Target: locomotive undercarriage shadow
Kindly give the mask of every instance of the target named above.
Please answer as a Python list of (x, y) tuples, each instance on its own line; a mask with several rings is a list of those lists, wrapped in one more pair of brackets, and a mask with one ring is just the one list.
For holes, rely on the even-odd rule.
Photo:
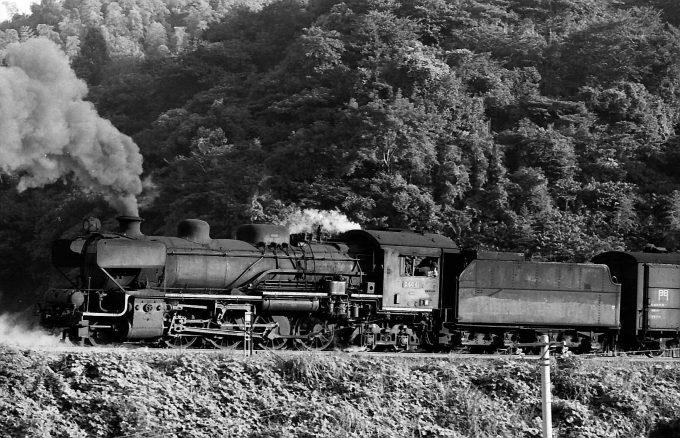
[(637, 353), (651, 358), (656, 357), (680, 357), (680, 338), (676, 333), (676, 336), (670, 337), (662, 337), (654, 338), (649, 336), (641, 337), (637, 340), (637, 344), (631, 347), (628, 354)]
[[(345, 322), (313, 314), (269, 315), (271, 314), (255, 315), (250, 325), (246, 325), (244, 317), (235, 315), (225, 315), (220, 320), (191, 313), (174, 312), (166, 314), (162, 330), (158, 330), (159, 335), (136, 341), (147, 345), (168, 348), (202, 348), (233, 349), (242, 348), (245, 339), (250, 337), (255, 348), (268, 350), (293, 349), (317, 351), (341, 346), (352, 328)], [(80, 322), (80, 326), (63, 330), (63, 337), (75, 345), (102, 346), (127, 342), (128, 321), (125, 317), (109, 318), (105, 323), (96, 320)]]
[(551, 330), (529, 329), (505, 330), (497, 329), (471, 328), (467, 330), (450, 330), (445, 327), (439, 331), (440, 342), (448, 342), (449, 351), (465, 352), (476, 354), (540, 354), (540, 346), (531, 344), (540, 344), (542, 335), (548, 335), (551, 342), (563, 344), (555, 348), (556, 354), (563, 354), (569, 352), (576, 354), (613, 354), (618, 350), (615, 343), (616, 335), (611, 333), (591, 332), (579, 331), (574, 329), (559, 331)]
[[(377, 320), (357, 322), (340, 321), (317, 314), (297, 315), (257, 315), (252, 322), (252, 340), (255, 349), (270, 350), (291, 349), (313, 351), (358, 347), (363, 351), (463, 352), (478, 354), (539, 354), (541, 348), (525, 344), (538, 343), (542, 334), (547, 334), (552, 342), (564, 343), (555, 349), (555, 354), (573, 353), (579, 355), (635, 355), (680, 357), (680, 339), (676, 337), (658, 339), (648, 338), (638, 340), (637, 346), (620, 349), (616, 343), (617, 337), (615, 333), (588, 332), (573, 330), (555, 331), (527, 330), (502, 331), (498, 330), (459, 330), (450, 332), (446, 327), (436, 330), (425, 330), (421, 324), (403, 321)], [(175, 349), (242, 349), (244, 344), (244, 321), (242, 317), (228, 316), (219, 324), (213, 320), (197, 318), (192, 314), (175, 316), (174, 323), (162, 337), (148, 339), (142, 343), (149, 345)], [(79, 337), (63, 333), (76, 345), (101, 346), (121, 342), (120, 333), (115, 323), (92, 322), (87, 336)], [(200, 334), (203, 329), (220, 332), (220, 334)]]
[(380, 321), (372, 321), (359, 324), (354, 329), (348, 343), (365, 348), (369, 351), (383, 351), (387, 350), (400, 351), (416, 350), (421, 345), (420, 338), (412, 325), (402, 322)]
[[(562, 331), (482, 329), (455, 330), (451, 331), (445, 327), (435, 330), (420, 321), (410, 321), (405, 318), (370, 319), (366, 321), (351, 321), (330, 317), (321, 313), (278, 315), (256, 315), (252, 322), (252, 328), (248, 329), (243, 317), (225, 315), (219, 320), (186, 312), (167, 317), (163, 336), (146, 340), (146, 344), (179, 349), (199, 348), (222, 349), (242, 349), (246, 338), (250, 335), (255, 349), (272, 350), (290, 349), (316, 351), (357, 347), (369, 351), (396, 351), (465, 352), (483, 354), (538, 354), (540, 348), (526, 345), (539, 342), (541, 335), (547, 334), (552, 342), (559, 342), (564, 344), (556, 349), (557, 354), (572, 352), (576, 354), (616, 354), (616, 334), (566, 330)], [(89, 335), (82, 338), (73, 337), (72, 342), (97, 346), (119, 341), (114, 326), (94, 323), (89, 329)], [(650, 356), (662, 355), (665, 351), (679, 348), (678, 338), (666, 340), (663, 348), (652, 341), (640, 344), (639, 351)]]
[[(292, 349), (320, 351), (335, 346), (336, 342), (341, 342), (342, 337), (337, 335), (337, 331), (346, 331), (350, 328), (345, 326), (332, 319), (325, 318), (321, 315), (309, 314), (274, 315), (264, 314), (255, 316), (251, 325), (246, 324), (243, 317), (226, 316), (222, 321), (208, 320), (175, 316), (172, 323), (167, 327), (166, 334), (162, 339), (161, 346), (173, 348), (179, 346), (201, 348), (236, 349), (241, 348), (248, 337), (252, 338), (253, 346), (257, 349), (273, 350)], [(194, 340), (201, 341), (196, 344)]]
[(211, 318), (201, 318), (187, 312), (178, 312), (167, 318), (161, 345), (168, 347), (180, 346), (184, 347), (229, 349), (242, 348), (245, 339), (252, 338), (254, 348), (268, 350), (291, 349), (318, 351), (332, 349), (342, 349), (353, 346), (372, 351), (389, 350), (404, 351), (425, 349), (432, 352), (438, 345), (437, 335), (431, 330), (431, 322), (416, 318), (411, 315), (377, 315), (369, 311), (365, 314), (354, 319), (327, 312), (276, 314), (263, 313), (255, 316), (250, 327), (243, 318), (227, 313)]

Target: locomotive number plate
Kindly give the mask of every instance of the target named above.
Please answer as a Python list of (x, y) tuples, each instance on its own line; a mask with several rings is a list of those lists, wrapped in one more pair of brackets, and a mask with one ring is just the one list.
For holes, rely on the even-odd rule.
[(402, 287), (405, 288), (421, 288), (423, 287), (420, 281), (403, 281), (402, 283)]

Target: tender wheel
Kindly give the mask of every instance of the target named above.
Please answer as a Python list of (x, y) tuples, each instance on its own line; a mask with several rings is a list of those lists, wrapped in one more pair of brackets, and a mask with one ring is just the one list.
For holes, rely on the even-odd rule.
[(645, 355), (650, 358), (659, 357), (665, 354), (665, 348), (659, 342), (655, 342), (650, 344), (645, 344), (640, 348), (645, 351)]
[(680, 345), (677, 340), (670, 340), (672, 341), (667, 341), (665, 344), (666, 349), (665, 350), (666, 356), (674, 358), (678, 357), (679, 353), (680, 353), (678, 349)]
[[(274, 337), (283, 333), (289, 332), (290, 328), (288, 318), (276, 316), (276, 319), (270, 316), (257, 316), (254, 321), (254, 332), (262, 334), (262, 338), (255, 341), (257, 346), (267, 349), (279, 350), (287, 348), (288, 338)], [(277, 324), (277, 326), (272, 329), (265, 327), (256, 327), (261, 324), (261, 325), (268, 324)], [(287, 328), (280, 325), (287, 324)]]
[(315, 316), (311, 315), (305, 318), (301, 318), (297, 323), (295, 329), (296, 336), (304, 336), (300, 339), (296, 339), (297, 344), (303, 348), (309, 350), (315, 350), (319, 351), (328, 348), (332, 343), (335, 337), (335, 324), (329, 324), (325, 321)]

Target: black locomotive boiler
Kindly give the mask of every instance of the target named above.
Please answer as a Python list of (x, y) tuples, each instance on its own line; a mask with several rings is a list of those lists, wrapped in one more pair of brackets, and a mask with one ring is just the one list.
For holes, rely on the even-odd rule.
[[(311, 242), (291, 246), (288, 231), (282, 227), (267, 225), (242, 226), (238, 231), (236, 239), (211, 239), (207, 222), (196, 220), (185, 220), (178, 225), (178, 237), (144, 236), (140, 229), (141, 218), (121, 217), (119, 233), (99, 233), (97, 220), (87, 220), (88, 235), (72, 240), (61, 240), (53, 243), (52, 262), (70, 279), (72, 288), (49, 290), (41, 307), (42, 324), (49, 327), (64, 327), (68, 336), (75, 340), (86, 340), (94, 344), (133, 340), (160, 341), (169, 346), (191, 346), (200, 340), (216, 346), (229, 346), (237, 342), (244, 312), (251, 308), (256, 309), (259, 342), (273, 348), (283, 347), (291, 338), (308, 341), (313, 348), (332, 340), (334, 332), (328, 325), (340, 311), (350, 312), (356, 304), (348, 299), (347, 290), (358, 291), (363, 280), (356, 262), (342, 245)], [(328, 318), (311, 318), (323, 308)], [(315, 339), (307, 335), (310, 328), (318, 332)], [(76, 275), (71, 278), (67, 272), (74, 270)]]
[(672, 314), (676, 329), (651, 332), (642, 326), (623, 327), (630, 319), (627, 303), (639, 288), (623, 286), (612, 280), (608, 259), (599, 264), (549, 263), (526, 262), (521, 254), (461, 250), (452, 240), (440, 235), (420, 232), (352, 230), (331, 241), (290, 235), (285, 227), (270, 225), (244, 225), (237, 229), (234, 239), (211, 239), (208, 223), (193, 218), (179, 223), (177, 237), (142, 235), (139, 217), (121, 217), (118, 232), (100, 232), (97, 219), (86, 220), (86, 234), (75, 239), (55, 241), (51, 260), (70, 282), (70, 287), (48, 290), (39, 306), (42, 326), (60, 330), (73, 341), (95, 344), (114, 342), (144, 342), (161, 345), (228, 348), (241, 344), (246, 330), (262, 348), (287, 348), (324, 349), (339, 344), (358, 344), (370, 349), (463, 348), (482, 351), (515, 349), (518, 345), (534, 342), (544, 333), (571, 349), (582, 352), (670, 345), (677, 339), (677, 314)]

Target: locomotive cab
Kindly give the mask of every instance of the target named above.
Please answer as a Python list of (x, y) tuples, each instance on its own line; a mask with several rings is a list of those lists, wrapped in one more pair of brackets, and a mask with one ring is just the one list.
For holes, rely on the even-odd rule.
[(400, 232), (367, 230), (352, 230), (345, 234), (351, 252), (362, 262), (362, 269), (367, 275), (367, 279), (374, 281), (378, 290), (382, 291), (382, 312), (431, 313), (434, 308), (439, 308), (443, 276), (440, 275), (441, 270), (445, 269), (446, 255), (459, 253), (457, 244), (442, 235), (404, 231)]
[(349, 247), (349, 253), (358, 259), (364, 273), (366, 282), (371, 291), (378, 290), (377, 294), (360, 295), (364, 300), (374, 296), (373, 309), (376, 315), (374, 322), (368, 322), (360, 327), (361, 343), (370, 348), (380, 347), (402, 349), (413, 349), (423, 345), (432, 346), (438, 342), (434, 339), (435, 311), (440, 309), (441, 299), (455, 283), (455, 277), (446, 275), (450, 270), (451, 257), (460, 251), (453, 241), (441, 235), (420, 232), (368, 230), (353, 230), (345, 233), (344, 237)]

